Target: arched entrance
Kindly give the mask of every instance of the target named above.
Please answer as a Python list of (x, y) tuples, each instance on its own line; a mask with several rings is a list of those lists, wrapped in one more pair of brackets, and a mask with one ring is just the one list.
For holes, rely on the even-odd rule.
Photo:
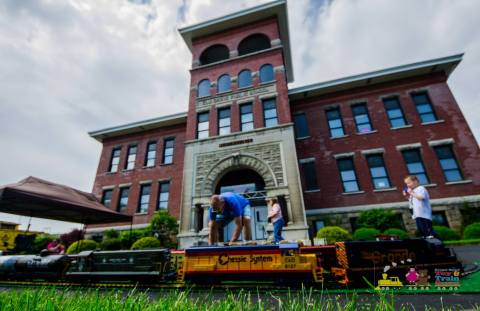
[[(263, 179), (258, 173), (251, 169), (247, 168), (237, 168), (237, 169), (229, 171), (219, 178), (215, 188), (215, 193), (222, 194), (220, 193), (231, 192), (242, 195), (250, 201), (251, 211), (252, 239), (255, 240), (265, 240), (268, 236), (266, 229), (268, 224), (267, 219), (268, 212), (265, 200), (265, 183)], [(233, 222), (232, 222), (223, 229), (223, 240), (228, 241), (231, 237), (235, 226)]]

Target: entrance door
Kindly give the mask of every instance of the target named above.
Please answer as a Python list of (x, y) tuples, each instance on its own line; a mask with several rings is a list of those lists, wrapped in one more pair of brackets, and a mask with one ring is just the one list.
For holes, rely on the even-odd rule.
[[(266, 232), (268, 211), (266, 206), (256, 206), (251, 208), (251, 218), (252, 236), (252, 240), (265, 240), (268, 238), (268, 234)], [(235, 224), (232, 220), (224, 229), (224, 241), (229, 241), (231, 238), (235, 229)], [(243, 240), (243, 231), (239, 238), (239, 240)]]

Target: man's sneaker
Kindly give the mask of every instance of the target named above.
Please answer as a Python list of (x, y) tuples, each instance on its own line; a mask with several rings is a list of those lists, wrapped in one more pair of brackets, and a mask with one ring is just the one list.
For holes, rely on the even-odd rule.
[(436, 238), (432, 235), (430, 235), (425, 238), (427, 239), (431, 239)]

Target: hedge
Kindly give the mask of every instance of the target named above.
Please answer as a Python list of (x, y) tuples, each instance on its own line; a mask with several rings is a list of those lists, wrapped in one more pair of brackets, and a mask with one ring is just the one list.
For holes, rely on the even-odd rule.
[(480, 223), (474, 223), (465, 227), (463, 234), (463, 239), (476, 239), (480, 238)]
[(404, 230), (395, 228), (391, 228), (386, 230), (383, 232), (383, 235), (395, 235), (399, 236), (400, 239), (405, 239), (409, 238), (409, 234)]
[(144, 249), (151, 248), (156, 248), (161, 246), (160, 241), (157, 239), (153, 237), (145, 237), (138, 240), (132, 245), (131, 249), (134, 250)]
[(343, 241), (351, 239), (351, 236), (349, 232), (344, 229), (340, 227), (334, 226), (326, 226), (318, 231), (317, 236), (317, 238), (324, 238), (326, 239), (328, 244), (333, 244), (338, 241)]
[(376, 240), (376, 237), (382, 233), (378, 230), (373, 228), (359, 228), (354, 232), (353, 237), (354, 240), (365, 240), (363, 241), (372, 240)]
[(460, 235), (453, 230), (445, 226), (433, 226), (434, 231), (435, 231), (440, 239), (441, 240), (445, 241), (450, 240), (458, 240), (460, 239)]
[(122, 242), (120, 239), (116, 238), (107, 238), (107, 239), (101, 242), (100, 244), (100, 248), (103, 250), (118, 250), (122, 249)]
[(96, 242), (92, 240), (80, 240), (75, 242), (70, 245), (67, 250), (67, 254), (73, 254), (88, 250), (93, 250), (97, 249), (98, 246)]

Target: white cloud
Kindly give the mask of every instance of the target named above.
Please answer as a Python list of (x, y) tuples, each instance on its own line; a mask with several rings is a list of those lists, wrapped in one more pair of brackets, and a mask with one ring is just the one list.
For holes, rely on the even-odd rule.
[[(101, 146), (87, 135), (88, 131), (187, 110), (188, 101), (190, 54), (176, 28), (210, 19), (268, 1), (242, 0), (172, 0), (132, 1), (118, 0), (24, 1), (8, 0), (0, 2), (0, 142), (2, 148), (0, 166), (0, 184), (10, 183), (32, 175), (89, 191), (92, 187)], [(448, 81), (463, 111), (470, 111), (466, 116), (476, 136), (480, 138), (480, 91), (478, 87), (480, 68), (477, 63), (480, 56), (480, 1), (388, 1), (297, 0), (288, 2), (291, 42), (296, 82), (292, 86), (303, 85), (397, 65), (464, 52), (466, 57)]]

